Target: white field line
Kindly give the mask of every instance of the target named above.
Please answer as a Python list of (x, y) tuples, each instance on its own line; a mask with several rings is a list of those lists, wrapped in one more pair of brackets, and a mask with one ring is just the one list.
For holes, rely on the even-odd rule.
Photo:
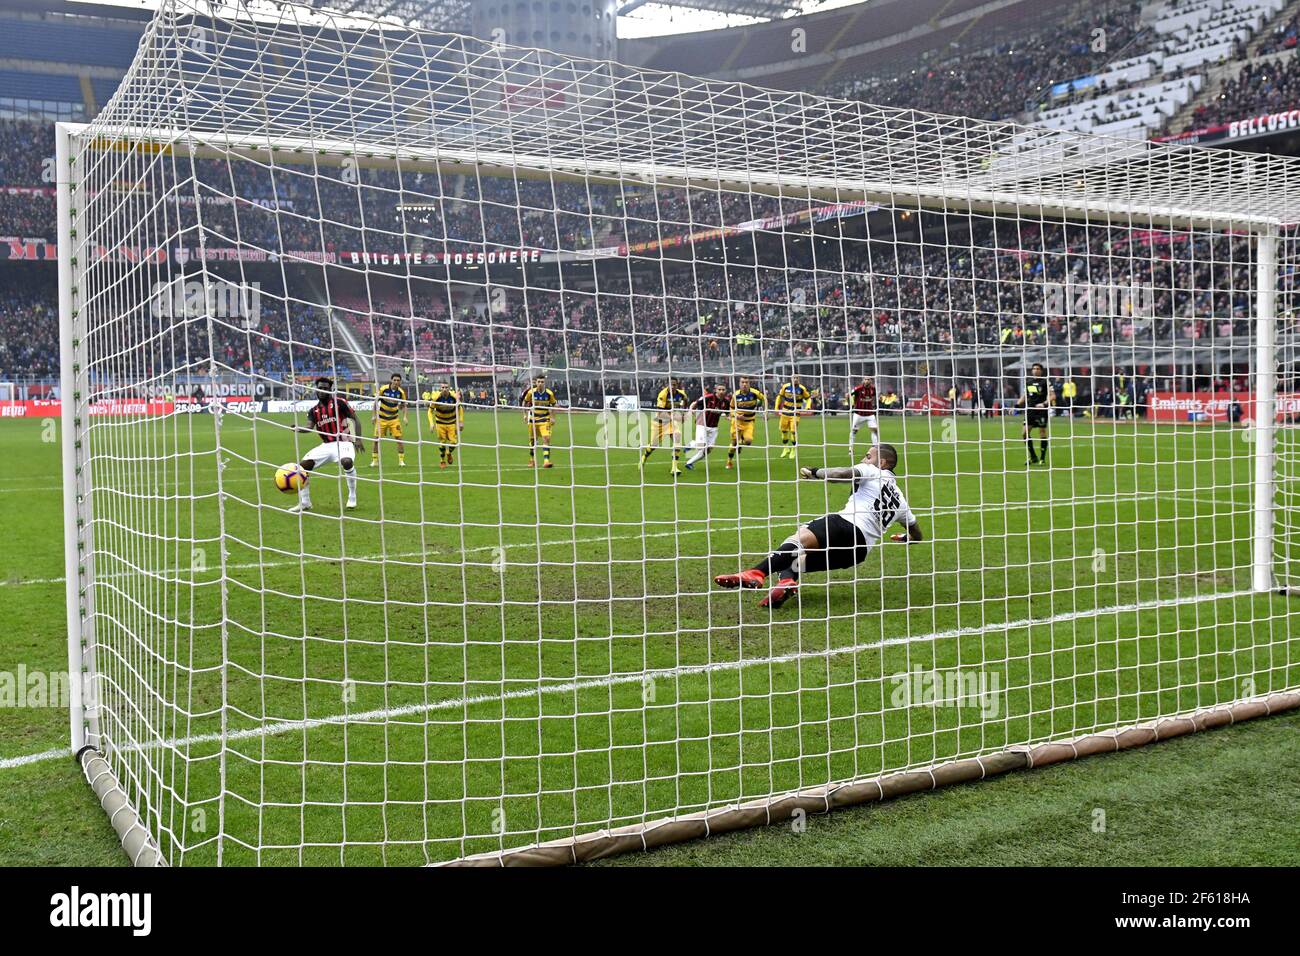
[[(564, 485), (549, 486), (540, 477), (542, 471), (525, 463), (527, 446), (509, 446), (509, 455), (500, 455), (502, 459), (519, 460), (515, 463), (457, 465), (454, 471), (444, 473), (429, 466), (423, 472), (414, 462), (403, 468), (390, 461), (378, 469), (368, 466), (368, 453), (358, 454), (357, 474), (363, 483), (372, 482), (376, 484), (385, 479), (396, 485), (456, 487), (455, 476), (462, 473), (497, 474), (503, 472), (535, 473), (539, 475), (538, 485), (544, 487), (568, 487)], [(581, 454), (605, 453), (609, 461), (574, 463), (557, 461), (556, 471), (585, 470), (643, 469), (638, 459), (627, 461), (628, 456), (639, 456), (641, 448), (581, 446), (577, 450)], [(741, 456), (740, 462), (749, 462), (748, 471), (756, 467), (753, 461), (780, 462), (780, 458), (774, 455), (779, 446), (765, 446), (759, 451), (750, 446)], [(17, 493), (63, 492), (58, 480), (15, 487), (0, 487), (0, 494)], [(656, 448), (656, 455), (645, 469), (648, 475), (666, 469), (671, 459), (669, 447)], [(223, 478), (223, 485), (252, 485), (260, 483), (263, 479), (251, 476)], [(714, 467), (720, 468), (727, 446), (721, 443), (713, 447)], [(278, 466), (268, 462), (249, 462), (241, 457), (240, 464), (272, 470)], [(771, 465), (773, 469), (787, 467), (790, 481), (795, 481), (797, 462), (790, 462), (789, 466)], [(32, 477), (0, 477), (0, 484), (22, 481), (32, 482)], [(312, 475), (316, 479), (342, 477), (336, 470)], [(810, 456), (812, 464), (824, 466), (838, 456), (824, 456), (819, 461)], [(461, 443), (462, 457), (465, 449), (494, 449), (501, 446), (477, 446)], [(857, 463), (862, 456), (845, 454), (842, 458), (845, 464)], [(557, 455), (572, 454), (574, 449), (556, 446), (552, 449)], [(182, 479), (175, 477), (159, 486), (179, 487)], [(408, 480), (402, 475), (420, 475), (427, 472), (430, 477), (423, 480)], [(174, 463), (185, 459), (180, 455), (163, 459)], [(692, 452), (692, 446), (682, 445), (681, 452)], [(808, 445), (808, 449), (822, 449), (830, 446)], [(211, 454), (206, 449), (201, 455)], [(671, 487), (667, 482), (660, 487)]]
[[(335, 562), (345, 560), (370, 563), (386, 560), (398, 561), (424, 558), (432, 555), (471, 554), (529, 548), (535, 549), (565, 545), (596, 544), (737, 531), (741, 532), (766, 529), (777, 523), (793, 523), (799, 519), (794, 516), (771, 516), (749, 522), (727, 523), (714, 527), (688, 528), (628, 535), (609, 535), (559, 538), (542, 541), (509, 542), (464, 548), (456, 547), (415, 551), (335, 556), (313, 555), (290, 559), (226, 563), (226, 570), (242, 570), (297, 566), (315, 561)], [(1240, 499), (1180, 494), (1174, 489), (1131, 495), (1042, 501), (995, 503), (977, 506), (944, 506), (918, 510), (921, 517), (975, 514), (990, 511), (1026, 510), (1073, 505), (1120, 503), (1144, 500), (1170, 500), (1180, 504), (1190, 501), (1212, 504), (1234, 504), (1249, 508), (1249, 502)], [(0, 588), (63, 583), (66, 578), (58, 576), (17, 580), (0, 579)], [(172, 568), (147, 573), (169, 584), (190, 584), (190, 579), (164, 577), (169, 574), (188, 572), (190, 568)], [(108, 580), (129, 577), (146, 572), (125, 571), (107, 575)], [(192, 572), (197, 575), (220, 571), (220, 564), (214, 564), (209, 570)], [(705, 554), (696, 557), (726, 557), (731, 555)], [(707, 521), (711, 519), (681, 519), (687, 521)]]
[[(638, 461), (626, 461), (627, 456), (640, 454), (640, 447), (625, 447), (620, 445), (612, 447), (584, 446), (573, 447), (553, 446), (557, 455), (604, 453), (608, 461), (580, 463), (557, 462), (560, 471), (598, 469), (608, 472), (614, 469), (642, 469)], [(363, 483), (371, 481), (379, 483), (381, 474), (395, 484), (403, 484), (415, 487), (420, 485), (455, 486), (455, 482), (405, 480), (399, 476), (408, 472), (390, 462), (381, 471), (368, 466), (368, 452), (359, 455), (357, 472)], [(520, 459), (519, 465), (512, 463), (460, 465), (445, 477), (451, 478), (460, 473), (495, 474), (506, 472), (538, 472), (522, 462), (528, 446), (505, 446), (509, 452), (499, 458)], [(13, 493), (61, 493), (61, 483), (51, 482), (14, 487), (2, 487), (9, 482), (32, 481), (26, 477), (0, 477), (0, 494)], [(856, 463), (862, 455), (851, 452), (846, 442), (843, 448), (827, 445), (814, 445), (802, 446), (809, 451), (820, 449), (838, 454), (824, 454), (819, 462), (816, 455), (810, 455), (808, 463), (823, 466), (841, 457), (838, 453), (845, 452), (846, 463)], [(1066, 435), (1055, 439), (1057, 448), (1062, 444), (1069, 445), (1134, 438), (1133, 434), (1102, 433), (1095, 435)], [(741, 455), (740, 462), (778, 462), (782, 460), (774, 455), (779, 446), (767, 445), (749, 448)], [(955, 447), (959, 453), (973, 453), (979, 440), (955, 443), (935, 442), (924, 443), (926, 448), (949, 452)], [(670, 460), (668, 447), (656, 448), (657, 455), (647, 467), (648, 472), (658, 470)], [(248, 476), (223, 478), (223, 485), (259, 484), (263, 479)], [(1023, 439), (1008, 436), (1003, 443), (1015, 448), (1018, 454)], [(504, 446), (488, 445), (480, 446), (462, 443), (462, 455), (464, 449), (499, 449)], [(712, 447), (719, 457), (725, 454), (727, 443), (722, 442)], [(254, 462), (255, 467), (271, 469), (277, 467), (270, 463)], [(340, 477), (333, 472), (323, 472), (317, 479)], [(180, 487), (180, 479), (164, 482), (165, 486)], [(929, 481), (946, 480), (951, 476), (931, 475)], [(865, 442), (859, 442), (855, 448), (861, 452), (866, 448)], [(792, 481), (796, 463), (792, 461), (789, 466)], [(682, 452), (691, 452), (694, 446), (682, 445)], [(1021, 474), (1019, 469), (1005, 471), (1005, 475)], [(957, 477), (979, 473), (958, 471)], [(779, 469), (787, 466), (772, 464), (768, 468)], [(182, 456), (172, 456), (169, 461), (180, 461)], [(433, 441), (425, 442), (432, 454)], [(420, 473), (419, 467), (412, 467), (412, 473)], [(925, 454), (914, 449), (912, 456)], [(539, 478), (538, 485), (549, 487)], [(434, 473), (431, 462), (427, 471)], [(407, 442), (413, 448), (419, 443)], [(241, 463), (249, 464), (241, 458)]]
[[(755, 667), (770, 667), (819, 659), (830, 659), (893, 646), (921, 643), (1064, 623), (1110, 614), (1132, 613), (1158, 608), (1233, 599), (1254, 594), (1249, 589), (1198, 595), (1186, 598), (1169, 598), (1063, 613), (1044, 618), (1030, 618), (860, 643), (812, 651), (801, 651), (767, 657), (656, 669), (620, 675), (544, 684), (532, 688), (456, 698), (297, 721), (282, 721), (225, 733), (226, 742), (263, 738), (333, 726), (381, 721), (495, 703), (538, 698), (543, 695), (566, 694), (657, 680), (730, 672)], [(128, 752), (166, 748), (171, 749), (220, 742), (224, 735), (213, 733), (137, 744), (122, 750)], [(0, 759), (0, 771), (69, 756), (70, 749), (59, 749)]]
[(68, 758), (72, 756), (70, 748), (63, 748), (24, 755), (11, 758), (0, 759), (0, 770), (14, 768), (61, 758)]
[[(404, 468), (389, 463), (379, 468), (370, 468), (366, 454), (358, 454), (357, 474), (363, 483), (372, 482), (376, 484), (385, 479), (395, 485), (405, 485), (413, 488), (423, 486), (456, 487), (455, 475), (467, 472), (477, 473), (526, 472), (541, 474), (542, 470), (523, 463), (527, 446), (512, 449), (511, 458), (518, 457), (521, 463), (458, 465), (455, 470), (445, 473), (430, 466), (425, 470), (430, 477), (424, 480), (409, 480), (401, 476), (423, 474), (413, 463)], [(639, 462), (612, 460), (607, 462), (557, 463), (556, 470), (599, 469), (608, 472), (614, 469), (641, 469)], [(0, 487), (0, 494), (63, 491), (60, 482), (56, 481), (16, 487)], [(671, 458), (664, 447), (647, 468), (647, 473), (662, 469), (666, 470)], [(261, 483), (261, 477), (223, 477), (223, 485), (251, 485)], [(776, 457), (761, 453), (746, 453), (746, 460), (781, 461)], [(611, 454), (623, 457), (634, 452), (639, 455), (639, 449), (618, 448), (610, 450)], [(313, 473), (314, 480), (339, 477), (338, 471)], [(277, 466), (270, 463), (253, 462), (253, 466), (273, 471)], [(159, 484), (168, 487), (177, 487), (182, 483), (179, 477)], [(543, 487), (569, 487), (565, 485), (548, 485), (539, 477), (537, 484)], [(26, 477), (8, 479), (0, 478), (0, 483), (7, 481), (32, 481)], [(846, 456), (845, 464), (856, 463), (860, 456)], [(791, 482), (795, 479), (795, 462), (789, 464)], [(724, 455), (726, 446), (720, 445), (714, 447), (719, 456)], [(583, 447), (581, 452), (598, 452), (603, 449)], [(682, 452), (690, 451), (689, 446), (683, 446)], [(165, 460), (176, 462), (179, 458), (173, 457)], [(475, 446), (461, 445), (462, 450)], [(250, 464), (241, 458), (240, 464)], [(471, 487), (490, 487), (485, 485), (475, 485)], [(557, 452), (569, 451), (557, 448)]]

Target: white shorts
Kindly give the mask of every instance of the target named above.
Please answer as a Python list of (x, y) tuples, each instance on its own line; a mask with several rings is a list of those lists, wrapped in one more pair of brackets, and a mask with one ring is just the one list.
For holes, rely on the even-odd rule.
[(323, 442), (304, 456), (304, 460), (312, 461), (316, 465), (328, 463), (337, 463), (343, 458), (350, 458), (355, 460), (356, 455), (354, 443), (348, 441), (339, 441), (335, 442)]
[(878, 428), (877, 417), (875, 414), (862, 415), (855, 412), (851, 417), (851, 430), (858, 431), (864, 424), (869, 428), (874, 429)]
[(693, 447), (704, 448), (713, 447), (716, 443), (718, 431), (718, 427), (696, 427), (695, 434), (692, 443)]

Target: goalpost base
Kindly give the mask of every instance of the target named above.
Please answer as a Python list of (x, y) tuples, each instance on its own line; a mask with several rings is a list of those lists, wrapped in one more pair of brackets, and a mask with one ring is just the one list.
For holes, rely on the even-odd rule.
[(124, 850), (135, 867), (168, 866), (155, 840), (144, 825), (105, 757), (92, 746), (86, 745), (73, 756), (87, 778), (96, 797), (107, 814)]
[(773, 798), (763, 799), (658, 821), (634, 825), (502, 851), (477, 854), (443, 865), (452, 866), (558, 866), (588, 862), (632, 852), (790, 820), (797, 812), (823, 813), (988, 778), (1018, 770), (1027, 770), (1094, 755), (1117, 752), (1300, 708), (1300, 691), (1285, 691), (1206, 708), (1133, 726), (1029, 746), (1015, 746), (991, 755), (946, 762), (925, 769), (889, 774), (857, 782), (819, 786)]

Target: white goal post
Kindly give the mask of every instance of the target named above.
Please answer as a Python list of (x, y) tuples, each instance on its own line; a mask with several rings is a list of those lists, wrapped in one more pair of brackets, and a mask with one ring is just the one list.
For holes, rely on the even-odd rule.
[[(120, 89), (95, 122), (56, 127), (68, 663), (85, 688), (70, 713), (72, 747), (136, 864), (567, 863), (1114, 749), (1300, 706), (1300, 636), (1291, 582), (1300, 567), (1300, 357), (1296, 353), (1300, 160), (1171, 146), (930, 114), (588, 61), (283, 4), (268, 12), (164, 0)], [(815, 547), (783, 544), (795, 529), (842, 510), (852, 485), (819, 479), (872, 448), (869, 407), (925, 540), (903, 545), (850, 520), (852, 561), (821, 574)], [(714, 578), (751, 566), (799, 577), (797, 599), (777, 609), (756, 606), (763, 591), (719, 589)], [(347, 414), (364, 442), (320, 441)], [(297, 493), (277, 489), (279, 467), (311, 473)], [(764, 393), (753, 411), (740, 404), (743, 383)], [(721, 412), (695, 407), (720, 384)]]

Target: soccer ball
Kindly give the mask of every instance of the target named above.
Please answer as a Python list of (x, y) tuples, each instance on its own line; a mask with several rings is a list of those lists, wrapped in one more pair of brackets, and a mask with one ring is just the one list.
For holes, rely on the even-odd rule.
[(275, 474), (275, 486), (282, 492), (289, 493), (298, 492), (308, 481), (308, 473), (297, 463), (289, 463), (280, 467)]

